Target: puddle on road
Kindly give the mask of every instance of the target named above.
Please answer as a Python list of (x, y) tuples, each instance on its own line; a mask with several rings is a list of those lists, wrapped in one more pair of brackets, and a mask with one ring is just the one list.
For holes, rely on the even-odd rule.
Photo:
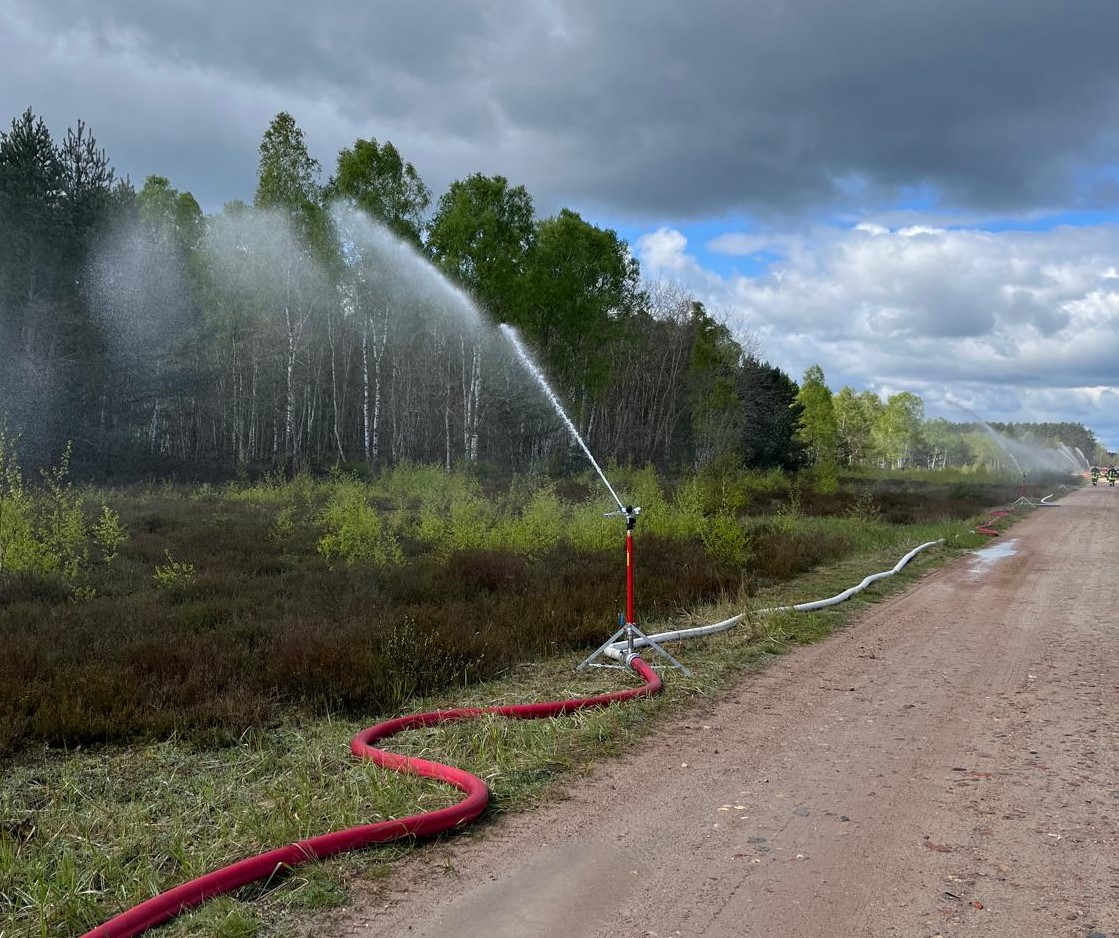
[(999, 541), (987, 547), (974, 552), (970, 569), (974, 573), (982, 573), (987, 571), (998, 561), (1017, 554), (1017, 547), (1018, 539), (1014, 538), (1003, 541)]

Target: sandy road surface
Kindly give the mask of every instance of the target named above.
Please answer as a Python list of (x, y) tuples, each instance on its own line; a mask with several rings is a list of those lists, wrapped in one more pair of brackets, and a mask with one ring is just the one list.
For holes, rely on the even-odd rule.
[(996, 542), (1007, 555), (984, 563), (967, 557), (927, 576), (913, 589), (876, 606), (846, 631), (778, 660), (763, 673), (746, 675), (724, 700), (656, 732), (637, 753), (602, 766), (564, 801), (495, 823), (482, 836), (431, 846), (318, 934), (463, 936), (812, 936), (1119, 936), (1119, 489), (1078, 491), (1053, 510), (1039, 510)]

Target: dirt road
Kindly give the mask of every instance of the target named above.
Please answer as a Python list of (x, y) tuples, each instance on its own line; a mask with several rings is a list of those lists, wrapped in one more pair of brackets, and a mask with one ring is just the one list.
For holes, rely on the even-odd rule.
[(925, 577), (913, 590), (875, 606), (852, 627), (745, 677), (723, 701), (659, 731), (630, 757), (604, 765), (561, 802), (505, 819), (482, 834), (423, 850), (331, 931), (339, 935), (496, 936), (736, 936), (1042, 936), (1119, 937), (1119, 620), (1115, 580), (1119, 557), (1119, 490), (1102, 488), (1075, 492), (1057, 508), (1039, 510), (997, 541), (994, 556), (964, 558)]

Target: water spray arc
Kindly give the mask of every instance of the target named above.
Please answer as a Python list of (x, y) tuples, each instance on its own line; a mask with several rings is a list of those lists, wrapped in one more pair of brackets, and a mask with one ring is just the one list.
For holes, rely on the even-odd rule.
[(543, 373), (529, 354), (515, 328), (508, 324), (502, 323), (498, 327), (513, 347), (520, 361), (545, 393), (557, 413), (562, 419), (574, 440), (581, 448), (589, 461), (603, 482), (619, 509), (618, 513), (626, 517), (630, 511), (635, 515), (640, 512), (640, 508), (627, 507), (618, 496), (602, 469), (570, 418), (565, 411), (558, 397), (552, 389)]
[(641, 508), (623, 503), (567, 413), (539, 367), (528, 352), (514, 327), (503, 323), (499, 327), (514, 349), (521, 362), (543, 391), (603, 482), (619, 510), (606, 513), (605, 517), (619, 517), (625, 519), (626, 601), (624, 616), (619, 628), (604, 644), (576, 667), (579, 671), (593, 665), (596, 659), (622, 636), (630, 657), (635, 655), (635, 649), (641, 645), (652, 647), (675, 667), (690, 676), (688, 669), (657, 643), (649, 640), (636, 624), (634, 589), (635, 556), (633, 535)]

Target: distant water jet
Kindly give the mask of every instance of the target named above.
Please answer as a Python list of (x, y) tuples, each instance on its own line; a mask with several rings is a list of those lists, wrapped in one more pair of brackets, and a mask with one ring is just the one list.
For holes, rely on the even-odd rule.
[(1019, 473), (1024, 476), (1027, 470), (1072, 471), (1084, 471), (1087, 467), (1087, 462), (1080, 451), (1076, 450), (1080, 458), (1076, 458), (1069, 447), (1062, 443), (1056, 446), (1044, 445), (1036, 441), (1025, 441), (1013, 438), (999, 432), (972, 410), (959, 402), (951, 401), (952, 405), (972, 417), (975, 422), (991, 439), (1002, 453), (1008, 457)]

